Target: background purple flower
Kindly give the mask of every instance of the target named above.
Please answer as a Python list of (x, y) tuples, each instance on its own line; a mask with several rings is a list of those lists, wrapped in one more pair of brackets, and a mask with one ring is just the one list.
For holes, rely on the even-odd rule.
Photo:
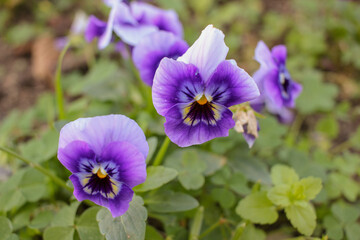
[(261, 65), (259, 70), (253, 76), (260, 90), (261, 96), (255, 100), (251, 102), (253, 108), (258, 111), (260, 111), (264, 105), (268, 110), (270, 112), (278, 116), (279, 120), (285, 123), (291, 122), (293, 117), (289, 108), (295, 108), (295, 100), (302, 91), (302, 86), (292, 80), (290, 75), (286, 67), (286, 57), (287, 53), (285, 45), (280, 45), (276, 46), (270, 51), (264, 42), (260, 41), (257, 46), (255, 52), (255, 58)]
[(182, 147), (203, 143), (214, 138), (219, 137), (228, 136), (228, 130), (235, 125), (231, 112), (228, 107), (254, 99), (259, 96), (259, 91), (253, 79), (242, 69), (238, 67), (234, 61), (225, 60), (229, 48), (224, 44), (224, 34), (219, 30), (210, 25), (203, 30), (198, 40), (189, 48), (185, 54), (176, 61), (165, 57), (161, 62), (155, 74), (153, 86), (152, 90), (153, 94), (153, 103), (158, 113), (166, 118), (165, 131), (171, 141)]
[(88, 199), (109, 209), (114, 217), (120, 216), (126, 212), (133, 197), (133, 192), (131, 188), (144, 182), (146, 178), (146, 165), (145, 161), (149, 148), (144, 134), (136, 122), (122, 115), (109, 115), (90, 118), (81, 118), (67, 124), (61, 129), (59, 142), (58, 155), (59, 161), (73, 174), (69, 177), (74, 186), (74, 195), (78, 201)]
[(161, 60), (165, 57), (176, 59), (180, 56), (184, 54), (188, 48), (187, 43), (173, 34), (169, 32), (157, 31), (145, 37), (134, 49), (132, 54), (134, 63), (138, 70), (143, 81), (150, 86), (152, 86), (155, 73), (158, 67)]
[(100, 50), (104, 48), (111, 42), (113, 35), (113, 31), (124, 42), (132, 46), (136, 46), (143, 37), (155, 31), (162, 30), (174, 33), (178, 37), (182, 38), (183, 32), (182, 26), (176, 13), (171, 10), (164, 10), (143, 2), (133, 2), (129, 5), (121, 1), (113, 0), (115, 1), (105, 1), (111, 8), (111, 9), (107, 23), (101, 21), (94, 17), (90, 19), (86, 33), (86, 38), (89, 42), (95, 37), (99, 38), (98, 46)]

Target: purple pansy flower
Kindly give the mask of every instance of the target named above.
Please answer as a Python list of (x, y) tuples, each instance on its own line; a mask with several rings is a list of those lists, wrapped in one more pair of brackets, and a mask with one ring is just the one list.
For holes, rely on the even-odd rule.
[(88, 199), (109, 209), (114, 217), (120, 216), (126, 212), (132, 199), (133, 195), (132, 187), (144, 182), (146, 178), (146, 165), (145, 161), (149, 148), (145, 136), (143, 132), (136, 122), (122, 115), (109, 115), (90, 118), (81, 118), (67, 124), (61, 129), (59, 141), (58, 158), (60, 161), (72, 174), (70, 178), (74, 186), (74, 195), (78, 201)]
[(88, 41), (90, 41), (95, 37), (99, 37), (98, 47), (101, 49), (105, 48), (111, 41), (113, 37), (113, 31), (124, 42), (134, 47), (145, 36), (155, 31), (162, 30), (171, 32), (180, 37), (182, 37), (183, 32), (181, 24), (176, 13), (171, 10), (164, 10), (142, 2), (133, 2), (129, 5), (121, 1), (114, 1), (108, 1), (107, 3), (111, 8), (108, 20), (106, 23), (93, 16), (89, 21), (85, 36)]
[(176, 59), (180, 56), (184, 54), (188, 48), (187, 43), (173, 34), (168, 32), (161, 31), (157, 31), (145, 37), (134, 49), (132, 53), (134, 63), (138, 70), (143, 81), (150, 86), (152, 86), (155, 73), (158, 67), (161, 60), (165, 57)]
[(233, 60), (225, 60), (228, 50), (224, 40), (224, 34), (219, 30), (210, 25), (203, 30), (200, 37), (187, 51), (184, 55), (176, 60), (165, 58), (161, 61), (159, 66), (155, 74), (152, 91), (153, 101), (155, 107), (158, 113), (166, 118), (165, 128), (165, 132), (171, 141), (182, 147), (203, 143), (217, 137), (228, 136), (228, 130), (234, 127), (235, 123), (232, 117), (232, 113), (228, 108), (233, 105), (239, 104), (254, 99), (259, 96), (259, 91), (254, 81), (243, 69), (239, 68)]
[(281, 122), (288, 123), (292, 121), (293, 115), (289, 109), (295, 107), (295, 100), (302, 91), (302, 86), (292, 80), (290, 75), (286, 67), (286, 59), (287, 51), (285, 45), (280, 45), (276, 46), (270, 51), (263, 41), (260, 41), (257, 46), (255, 52), (255, 58), (261, 65), (259, 70), (255, 73), (253, 77), (257, 84), (261, 92), (261, 96), (255, 100), (251, 102), (252, 106), (256, 111), (260, 111), (265, 106), (268, 110), (270, 112), (278, 116)]

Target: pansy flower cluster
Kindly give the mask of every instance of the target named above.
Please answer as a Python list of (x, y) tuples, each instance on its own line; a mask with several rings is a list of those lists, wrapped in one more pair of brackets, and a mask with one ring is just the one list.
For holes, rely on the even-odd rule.
[[(286, 47), (277, 45), (270, 51), (263, 42), (259, 42), (255, 52), (255, 58), (262, 66), (252, 77), (233, 60), (226, 59), (229, 50), (224, 41), (224, 33), (209, 24), (190, 48), (183, 38), (183, 29), (176, 13), (171, 10), (164, 10), (143, 2), (134, 1), (130, 3), (118, 0), (104, 0), (105, 4), (111, 8), (107, 23), (94, 16), (90, 16), (85, 33), (85, 39), (90, 41), (98, 37), (98, 48), (103, 49), (118, 37), (120, 44), (127, 44), (132, 51), (132, 59), (139, 72), (142, 79), (147, 85), (152, 86), (152, 98), (155, 110), (166, 119), (164, 126), (165, 132), (171, 141), (181, 147), (185, 147), (204, 143), (215, 138), (228, 136), (230, 128), (242, 133), (250, 148), (258, 136), (259, 126), (254, 113), (248, 105), (240, 111), (236, 111), (234, 117), (230, 107), (250, 101), (254, 110), (259, 111), (265, 106), (283, 122), (291, 122), (292, 114), (289, 109), (294, 107), (294, 101), (301, 91), (301, 86), (292, 80), (286, 68)], [(74, 186), (74, 195), (78, 201), (88, 199), (109, 209), (114, 217), (120, 216), (126, 212), (133, 197), (133, 187), (144, 182), (146, 177), (146, 159), (149, 149), (144, 133), (136, 122), (122, 115), (110, 115), (91, 118), (82, 118), (67, 124), (61, 129), (58, 153), (59, 161), (73, 174), (69, 177)]]

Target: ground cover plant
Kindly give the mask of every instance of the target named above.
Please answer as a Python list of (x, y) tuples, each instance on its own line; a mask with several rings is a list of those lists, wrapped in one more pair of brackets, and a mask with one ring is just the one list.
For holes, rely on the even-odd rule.
[(4, 0), (0, 5), (0, 239), (33, 239), (58, 240), (79, 239), (190, 240), (335, 239), (358, 240), (360, 235), (360, 106), (359, 82), (360, 72), (360, 4), (356, 1), (326, 0), (197, 0), (122, 1), (118, 0), (80, 1), (42, 1)]

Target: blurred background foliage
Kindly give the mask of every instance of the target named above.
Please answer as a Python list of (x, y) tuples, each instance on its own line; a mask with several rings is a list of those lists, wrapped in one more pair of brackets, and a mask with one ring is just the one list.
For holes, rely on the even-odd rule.
[[(206, 25), (212, 24), (226, 34), (225, 42), (230, 47), (229, 58), (235, 59), (240, 66), (252, 75), (259, 66), (253, 58), (257, 41), (264, 40), (269, 47), (284, 43), (288, 49), (288, 68), (294, 80), (301, 83), (304, 89), (297, 101), (297, 117), (291, 126), (280, 125), (271, 115), (260, 120), (260, 136), (250, 151), (241, 135), (232, 130), (229, 137), (216, 139), (197, 147), (179, 150), (171, 144), (164, 165), (177, 170), (177, 180), (163, 186), (156, 194), (140, 189), (138, 194), (143, 197), (149, 216), (146, 234), (146, 240), (175, 239), (186, 239), (197, 211), (183, 211), (200, 205), (204, 207), (202, 230), (220, 222), (219, 227), (201, 238), (206, 240), (231, 239), (286, 239), (300, 235), (286, 219), (284, 212), (279, 212), (279, 220), (273, 225), (252, 224), (235, 213), (236, 204), (257, 187), (268, 189), (271, 184), (270, 168), (279, 163), (291, 166), (301, 178), (312, 176), (322, 178), (323, 188), (314, 201), (317, 217), (317, 225), (313, 236), (320, 237), (327, 235), (331, 239), (358, 240), (360, 235), (360, 154), (360, 5), (357, 1), (323, 0), (155, 0), (151, 3), (167, 9), (174, 9), (179, 15), (184, 27), (185, 39), (191, 45)], [(0, 145), (5, 145), (54, 172), (63, 179), (67, 179), (69, 173), (56, 160), (58, 130), (65, 122), (55, 121), (57, 114), (54, 95), (54, 73), (59, 52), (55, 45), (56, 39), (67, 35), (76, 11), (93, 14), (105, 20), (109, 10), (101, 1), (88, 1), (0, 0)], [(99, 207), (87, 208), (86, 204), (70, 203), (70, 194), (59, 188), (48, 179), (15, 159), (0, 152), (0, 226), (3, 239), (69, 239), (102, 239), (95, 221)], [(95, 43), (88, 44), (80, 38), (78, 44), (66, 55), (63, 66), (63, 85), (65, 90), (68, 119), (114, 113), (124, 114), (136, 120), (151, 139), (150, 148), (155, 150), (164, 137), (163, 119), (154, 112), (143, 111), (146, 104), (134, 75), (129, 69), (129, 62), (110, 46), (103, 51), (97, 51)], [(176, 177), (167, 172), (169, 180)], [(174, 203), (165, 207), (166, 202)]]

